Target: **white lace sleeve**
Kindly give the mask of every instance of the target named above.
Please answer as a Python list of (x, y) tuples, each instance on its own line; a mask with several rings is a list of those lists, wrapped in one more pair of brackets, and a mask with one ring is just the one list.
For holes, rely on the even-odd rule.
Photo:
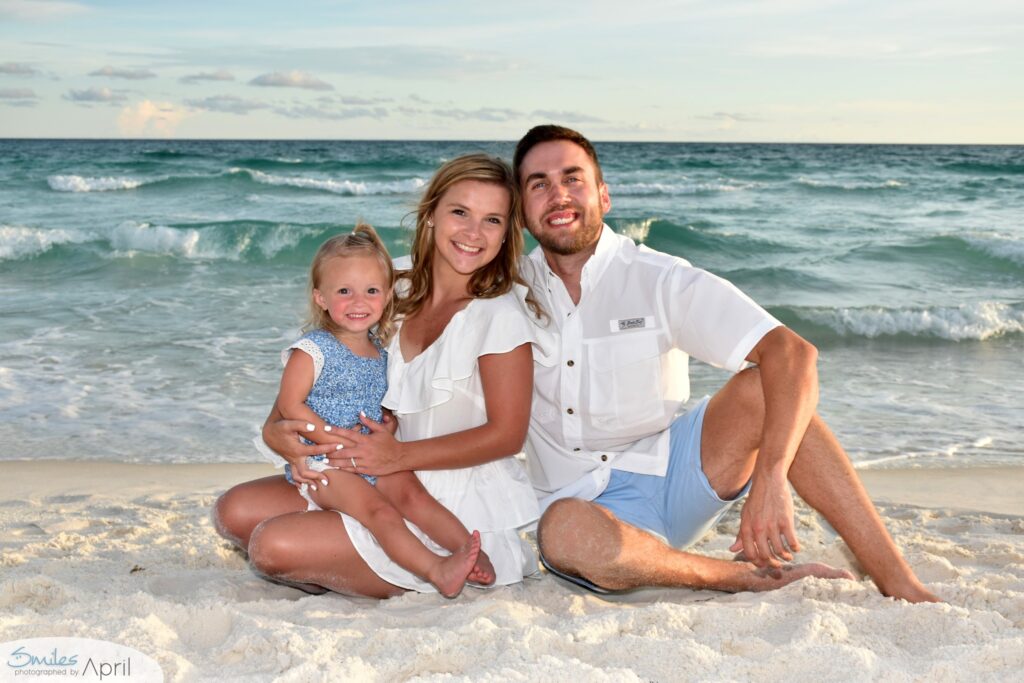
[(315, 342), (308, 338), (303, 337), (281, 352), (282, 365), (286, 365), (293, 349), (301, 350), (311, 356), (314, 362), (314, 374), (313, 383), (315, 384), (319, 377), (324, 365), (324, 357), (322, 352)]

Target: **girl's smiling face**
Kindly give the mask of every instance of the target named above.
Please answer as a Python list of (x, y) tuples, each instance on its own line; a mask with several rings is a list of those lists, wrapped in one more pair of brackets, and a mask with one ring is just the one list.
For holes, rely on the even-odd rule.
[(372, 255), (335, 256), (324, 264), (319, 287), (313, 290), (314, 301), (321, 309), (326, 310), (342, 335), (364, 336), (380, 319), (390, 294), (387, 284), (387, 276), (378, 258)]

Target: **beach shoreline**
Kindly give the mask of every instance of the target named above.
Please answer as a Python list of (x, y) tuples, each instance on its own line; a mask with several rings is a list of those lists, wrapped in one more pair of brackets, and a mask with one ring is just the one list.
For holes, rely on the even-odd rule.
[[(261, 579), (249, 567), (244, 554), (216, 535), (209, 513), (218, 495), (235, 483), (280, 472), (268, 464), (153, 465), (94, 461), (0, 461), (0, 641), (57, 636), (95, 638), (133, 647), (159, 662), (167, 681), (220, 680), (546, 680), (573, 677), (591, 680), (958, 680), (1007, 680), (1024, 668), (1024, 508), (1018, 486), (1024, 468), (1003, 467), (954, 470), (869, 470), (860, 472), (892, 535), (921, 579), (947, 602), (939, 605), (911, 605), (881, 596), (867, 577), (856, 581), (802, 580), (775, 592), (730, 594), (682, 589), (647, 589), (603, 599), (544, 574), (494, 591), (467, 589), (455, 600), (415, 593), (381, 602), (331, 594), (315, 596)], [(820, 561), (856, 569), (845, 546), (816, 514), (799, 503), (796, 511), (803, 561)], [(693, 550), (726, 560), (738, 524), (735, 509)]]
[[(99, 460), (21, 460), (17, 461), (0, 461), (0, 504), (27, 495), (32, 497), (62, 495), (137, 495), (141, 493), (171, 493), (181, 490), (212, 494), (226, 490), (237, 483), (282, 473), (268, 463), (205, 463), (199, 464), (127, 463)], [(1024, 467), (997, 466), (993, 467), (863, 469), (857, 471), (873, 501), (966, 511), (1024, 516), (1024, 488), (1018, 484), (1024, 480)]]

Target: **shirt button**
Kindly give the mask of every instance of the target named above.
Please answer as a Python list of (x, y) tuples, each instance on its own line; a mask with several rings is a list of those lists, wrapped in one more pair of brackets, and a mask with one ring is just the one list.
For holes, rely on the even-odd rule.
[(573, 367), (575, 365), (574, 360), (569, 360), (568, 359), (567, 364), (569, 367)]
[(567, 413), (571, 415), (574, 414), (574, 410), (572, 408), (568, 408), (567, 411)]
[(601, 460), (604, 462), (605, 462), (609, 459), (608, 458), (607, 454), (602, 454), (601, 456)]

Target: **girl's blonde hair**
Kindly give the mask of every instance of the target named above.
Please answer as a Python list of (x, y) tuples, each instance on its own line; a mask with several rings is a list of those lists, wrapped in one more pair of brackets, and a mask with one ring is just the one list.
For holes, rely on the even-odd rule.
[[(417, 206), (415, 230), (411, 252), (412, 266), (410, 270), (399, 272), (397, 277), (409, 279), (409, 291), (397, 301), (396, 314), (403, 317), (411, 316), (422, 308), (432, 289), (432, 262), (435, 248), (434, 231), (428, 224), (442, 197), (455, 183), (470, 180), (494, 184), (509, 190), (510, 207), (505, 238), (493, 260), (472, 274), (468, 287), (469, 293), (473, 298), (494, 298), (509, 292), (514, 284), (525, 284), (518, 272), (518, 259), (523, 252), (524, 240), (518, 209), (519, 195), (510, 166), (499, 158), (480, 153), (458, 156), (443, 164), (435, 173)], [(534, 314), (541, 318), (545, 313), (529, 293), (526, 300)]]
[(316, 304), (313, 292), (319, 288), (327, 262), (334, 258), (341, 258), (357, 256), (373, 256), (378, 260), (385, 275), (386, 302), (376, 328), (375, 334), (382, 344), (386, 345), (395, 331), (395, 307), (394, 288), (395, 274), (391, 258), (385, 245), (371, 225), (359, 222), (351, 233), (335, 236), (327, 240), (320, 246), (313, 259), (310, 270), (308, 293), (310, 312), (303, 331), (319, 328), (335, 333), (339, 331), (339, 327), (330, 317), (328, 312)]

